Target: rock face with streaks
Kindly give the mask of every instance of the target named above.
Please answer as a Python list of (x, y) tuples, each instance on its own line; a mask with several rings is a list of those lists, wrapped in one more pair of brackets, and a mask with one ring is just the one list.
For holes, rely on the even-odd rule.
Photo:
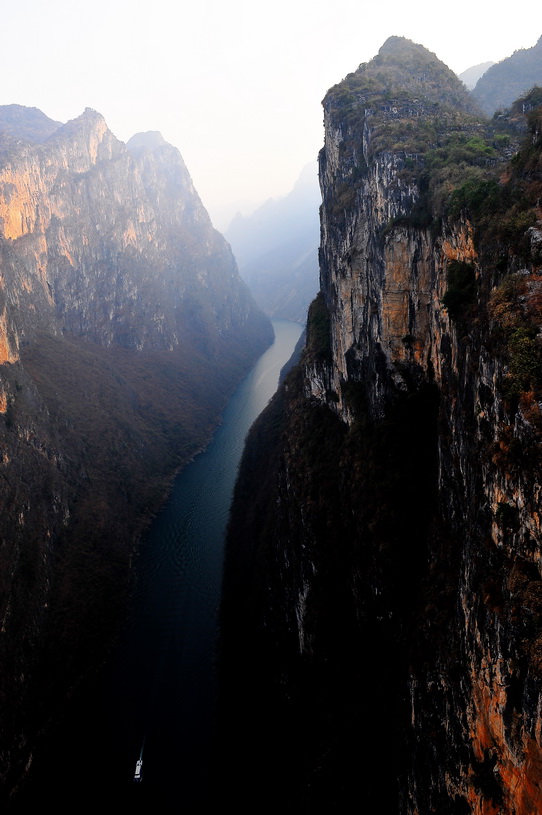
[(57, 330), (69, 331), (105, 346), (116, 345), (129, 348), (174, 350), (195, 327), (211, 350), (215, 337), (243, 326), (250, 319), (251, 305), (246, 289), (238, 282), (236, 264), (221, 235), (214, 231), (177, 150), (161, 138), (136, 136), (125, 146), (115, 138), (100, 115), (89, 109), (80, 117), (59, 128), (43, 143), (29, 145), (4, 137), (2, 154), (4, 159), (0, 173), (0, 227), (6, 250), (4, 264), (9, 264), (11, 249), (16, 264), (22, 254), (26, 265), (10, 304), (12, 313), (19, 307), (24, 316), (36, 299), (36, 320), (23, 328), (19, 340), (37, 328), (57, 320)]
[(214, 230), (178, 151), (155, 133), (137, 135), (126, 146), (114, 137), (101, 115), (90, 109), (65, 125), (50, 120), (39, 111), (14, 105), (0, 109), (0, 576), (2, 737), (0, 742), (2, 799), (6, 800), (31, 762), (33, 744), (57, 707), (83, 675), (101, 660), (121, 618), (130, 584), (130, 563), (140, 531), (162, 502), (175, 472), (208, 440), (231, 391), (260, 352), (272, 341), (272, 324), (254, 304), (226, 241)]
[[(251, 433), (240, 472), (230, 524), (224, 586), (221, 664), (224, 732), (234, 726), (229, 711), (245, 726), (244, 737), (258, 745), (254, 787), (246, 792), (246, 808), (271, 777), (280, 779), (275, 803), (288, 794), (300, 811), (314, 812), (319, 805), (346, 811), (353, 801), (369, 811), (413, 813), (531, 813), (542, 808), (541, 538), (540, 521), (541, 367), (541, 96), (537, 88), (498, 123), (485, 121), (458, 80), (431, 52), (402, 38), (390, 38), (375, 57), (329, 91), (324, 100), (325, 144), (320, 157), (321, 209), (320, 292), (309, 311), (304, 357)], [(258, 689), (250, 697), (251, 715), (243, 718), (244, 702), (236, 693), (231, 664)], [(283, 750), (268, 749), (279, 733)]]

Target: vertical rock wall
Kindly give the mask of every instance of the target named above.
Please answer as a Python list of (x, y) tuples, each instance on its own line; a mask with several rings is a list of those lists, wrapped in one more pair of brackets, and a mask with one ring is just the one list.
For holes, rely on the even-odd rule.
[[(401, 178), (409, 152), (371, 154), (375, 122), (401, 115), (396, 105), (362, 115), (363, 137), (357, 141), (331, 107), (332, 98), (327, 109), (326, 143), (321, 160), (324, 195), (322, 288), (330, 314), (335, 399), (325, 401), (349, 424), (354, 420), (343, 394), (345, 382), (361, 382), (374, 417), (386, 417), (401, 394), (418, 392), (423, 383), (434, 383), (439, 392), (435, 523), (427, 544), (427, 574), (417, 574), (423, 588), (417, 631), (409, 632), (415, 644), (408, 683), (412, 702), (409, 747), (415, 760), (402, 796), (403, 812), (535, 812), (542, 804), (542, 776), (540, 770), (540, 675), (537, 616), (541, 595), (538, 503), (540, 472), (538, 455), (523, 452), (537, 446), (538, 405), (529, 396), (516, 408), (503, 399), (504, 359), (495, 356), (486, 314), (495, 260), (490, 248), (475, 239), (473, 226), (465, 216), (424, 227), (412, 222), (421, 191)], [(452, 319), (444, 306), (450, 261), (472, 265), (479, 284), (478, 312), (471, 311), (472, 325)], [(354, 203), (337, 212), (337, 189), (349, 179), (352, 165), (360, 160), (357, 150), (369, 168), (358, 184)], [(505, 437), (521, 451), (516, 465), (497, 452)], [(522, 274), (537, 276), (537, 255), (527, 259)], [(519, 262), (512, 249), (508, 256), (508, 272), (516, 273)], [(413, 102), (407, 114), (423, 121), (425, 112)]]
[[(244, 614), (256, 609), (249, 636), (261, 644), (261, 672), (280, 711), (290, 710), (298, 740), (289, 779), (301, 810), (311, 812), (318, 801), (337, 807), (352, 799), (373, 811), (415, 813), (532, 813), (542, 808), (540, 628), (541, 592), (539, 507), (540, 461), (540, 407), (533, 382), (515, 399), (506, 390), (515, 366), (497, 339), (503, 325), (502, 280), (522, 281), (519, 314), (532, 313), (539, 288), (540, 257), (534, 241), (525, 253), (475, 226), (467, 207), (452, 212), (442, 204), (463, 181), (454, 175), (459, 165), (429, 165), (450, 135), (474, 146), (485, 128), (449, 71), (420, 47), (393, 37), (374, 60), (331, 90), (324, 101), (326, 142), (319, 160), (323, 202), (321, 213), (321, 294), (310, 310), (304, 359), (282, 394), (282, 430), (273, 435), (277, 417), (264, 419), (247, 451), (231, 520), (223, 613), (225, 665), (228, 657), (228, 625), (242, 626), (239, 595), (248, 592)], [(248, 484), (272, 448), (278, 473), (270, 496), (276, 518), (245, 519)], [(457, 268), (472, 276), (468, 305), (445, 307)], [(250, 578), (234, 569), (248, 548), (256, 564)], [(492, 164), (503, 162), (500, 185), (510, 178), (501, 155)], [(259, 580), (263, 562), (271, 576)], [(265, 501), (256, 488), (250, 500)]]

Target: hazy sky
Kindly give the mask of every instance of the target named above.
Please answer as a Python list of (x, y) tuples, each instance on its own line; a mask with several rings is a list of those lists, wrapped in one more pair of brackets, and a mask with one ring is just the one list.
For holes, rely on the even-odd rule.
[(404, 36), (430, 49), (457, 74), (483, 61), (499, 61), (519, 49), (532, 47), (542, 33), (542, 13), (539, 0), (523, 0), (519, 12), (507, 16), (504, 11), (473, 0), (457, 0), (445, 5), (423, 0), (372, 2), (361, 0), (195, 0), (191, 3), (171, 0), (84, 0), (3, 0), (0, 17), (2, 28), (0, 104), (19, 104), (38, 107), (51, 118), (64, 122), (81, 114), (87, 105), (102, 113), (115, 136), (124, 141), (138, 131), (157, 130), (180, 150), (205, 206), (217, 221), (222, 205), (245, 200), (260, 201), (289, 192), (302, 168), (316, 157), (323, 141), (321, 101), (327, 89), (376, 54), (389, 35)]

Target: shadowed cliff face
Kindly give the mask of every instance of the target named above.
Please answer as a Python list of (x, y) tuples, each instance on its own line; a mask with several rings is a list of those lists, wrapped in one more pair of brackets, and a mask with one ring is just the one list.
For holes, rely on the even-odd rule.
[(231, 391), (256, 357), (272, 341), (272, 325), (253, 303), (225, 239), (214, 230), (178, 151), (155, 134), (141, 134), (125, 146), (115, 138), (100, 115), (89, 109), (68, 124), (53, 123), (38, 111), (10, 105), (0, 116), (0, 228), (0, 613), (2, 621), (1, 662), (5, 667), (0, 684), (2, 716), (1, 764), (3, 799), (19, 781), (36, 738), (77, 680), (102, 659), (122, 615), (130, 585), (130, 566), (138, 534), (164, 498), (173, 475), (208, 440)]
[[(324, 101), (326, 142), (321, 155), (321, 293), (310, 308), (303, 362), (255, 430), (244, 457), (230, 524), (223, 607), (222, 667), (225, 723), (232, 726), (227, 707), (232, 698), (243, 707), (230, 682), (230, 658), (238, 666), (250, 641), (253, 683), (263, 689), (271, 715), (259, 712), (271, 736), (277, 720), (294, 748), (265, 758), (285, 782), (277, 796), (292, 794), (302, 811), (312, 812), (319, 802), (338, 807), (351, 801), (382, 812), (531, 813), (542, 808), (540, 749), (541, 674), (539, 657), (541, 584), (539, 508), (540, 460), (540, 208), (540, 107), (536, 93), (519, 107), (530, 112), (528, 136), (520, 149), (518, 108), (500, 133), (477, 113), (460, 83), (429, 51), (399, 38), (390, 38), (376, 58), (329, 91)], [(253, 488), (266, 462), (273, 462), (264, 491)], [(265, 761), (255, 769), (265, 784)], [(247, 719), (249, 737), (258, 737)]]

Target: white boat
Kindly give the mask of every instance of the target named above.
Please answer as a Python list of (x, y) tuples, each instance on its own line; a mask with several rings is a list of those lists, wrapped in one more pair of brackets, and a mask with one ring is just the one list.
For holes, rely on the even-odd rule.
[(141, 781), (142, 765), (143, 762), (141, 758), (137, 760), (135, 770), (134, 777), (133, 781)]

